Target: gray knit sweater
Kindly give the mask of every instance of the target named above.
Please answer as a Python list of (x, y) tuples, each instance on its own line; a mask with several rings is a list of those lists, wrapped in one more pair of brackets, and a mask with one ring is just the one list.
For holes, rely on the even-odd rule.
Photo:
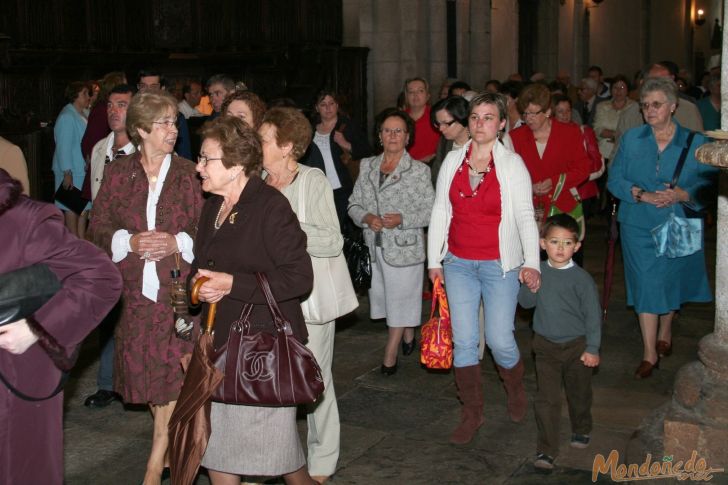
[(601, 337), (601, 311), (596, 284), (591, 276), (583, 269), (576, 265), (567, 269), (555, 269), (546, 262), (541, 262), (541, 287), (537, 293), (533, 293), (523, 284), (518, 295), (518, 303), (525, 308), (536, 307), (533, 325), (534, 331), (553, 343), (564, 343), (582, 336), (586, 337), (586, 352), (598, 355)]

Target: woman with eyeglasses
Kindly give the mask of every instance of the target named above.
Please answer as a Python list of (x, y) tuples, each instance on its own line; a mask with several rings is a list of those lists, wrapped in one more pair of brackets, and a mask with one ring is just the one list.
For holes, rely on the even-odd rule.
[(507, 408), (511, 420), (518, 422), (525, 418), (527, 400), (523, 384), (524, 366), (514, 335), (514, 321), (520, 280), (535, 292), (540, 286), (538, 235), (530, 193), (531, 180), (522, 159), (498, 141), (498, 133), (505, 128), (507, 117), (507, 101), (502, 94), (485, 93), (475, 97), (469, 104), (469, 129), (472, 139), (461, 148), (448, 153), (438, 176), (437, 192), (428, 231), (428, 265), (430, 280), (444, 279), (450, 308), (453, 332), (455, 381), (462, 406), (460, 423), (450, 436), (450, 443), (463, 444), (470, 442), (483, 422), (483, 394), (479, 353), (479, 309), (482, 300), (485, 312), (485, 339), (492, 353), (507, 394)]
[(628, 306), (633, 306), (638, 316), (643, 342), (643, 358), (635, 372), (636, 379), (649, 378), (662, 357), (669, 356), (672, 348), (671, 324), (675, 313), (686, 302), (709, 302), (712, 298), (706, 274), (705, 256), (702, 250), (691, 255), (678, 258), (657, 257), (651, 230), (665, 222), (673, 214), (685, 217), (684, 204), (696, 209), (702, 208), (706, 192), (717, 170), (696, 160), (694, 151), (708, 140), (697, 132), (688, 149), (683, 167), (675, 186), (671, 187), (677, 164), (683, 150), (686, 146), (690, 131), (677, 123), (673, 117), (678, 101), (677, 86), (671, 79), (654, 77), (646, 79), (641, 88), (640, 105), (647, 124), (628, 130), (620, 139), (619, 147), (610, 171), (607, 187), (611, 193), (621, 201), (618, 212)]
[[(545, 85), (537, 83), (525, 87), (518, 98), (517, 105), (526, 124), (507, 133), (504, 142), (508, 145), (512, 145), (514, 151), (521, 156), (529, 172), (532, 182), (533, 201), (536, 217), (540, 224), (544, 218), (553, 213), (571, 213), (581, 202), (576, 188), (589, 178), (591, 166), (578, 125), (564, 123), (552, 118), (551, 103), (551, 94)], [(585, 238), (583, 229), (579, 240)]]
[(144, 479), (145, 484), (160, 484), (163, 470), (167, 465), (168, 423), (184, 380), (179, 358), (192, 351), (192, 343), (176, 335), (173, 309), (170, 303), (170, 290), (173, 270), (179, 270), (179, 278), (186, 278), (193, 260), (193, 243), (203, 202), (202, 193), (193, 162), (176, 156), (173, 152), (177, 136), (177, 100), (165, 90), (147, 90), (134, 96), (127, 111), (127, 129), (133, 144), (140, 147), (138, 152), (115, 160), (105, 167), (104, 179), (94, 203), (89, 239), (109, 253), (122, 274), (124, 282), (121, 315), (115, 329), (114, 389), (126, 403), (147, 404), (154, 418), (153, 441)]
[(424, 228), (429, 222), (434, 196), (429, 167), (423, 163), (413, 159), (407, 151), (414, 128), (414, 122), (406, 112), (390, 107), (377, 115), (375, 133), (383, 151), (380, 155), (362, 160), (359, 175), (349, 201), (348, 213), (355, 225), (363, 228), (365, 242), (370, 251), (372, 271), (371, 289), (369, 293), (371, 319), (386, 319), (389, 332), (380, 373), (389, 376), (395, 374), (398, 366), (398, 349), (400, 342), (404, 356), (410, 355), (416, 347), (415, 329), (421, 322), (423, 271), (425, 256)]
[(451, 96), (437, 102), (432, 108), (430, 112), (430, 120), (432, 125), (440, 132), (442, 136), (439, 141), (435, 157), (431, 164), (431, 173), (433, 185), (435, 185), (440, 168), (447, 154), (452, 150), (456, 150), (463, 147), (470, 138), (468, 127), (468, 101), (461, 96)]

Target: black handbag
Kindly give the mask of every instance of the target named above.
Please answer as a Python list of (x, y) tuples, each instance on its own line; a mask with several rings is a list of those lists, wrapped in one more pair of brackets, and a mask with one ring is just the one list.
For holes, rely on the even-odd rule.
[(344, 236), (343, 252), (346, 258), (347, 264), (354, 288), (359, 293), (367, 291), (371, 286), (371, 281), (372, 273), (369, 249), (363, 241), (363, 235), (361, 230), (357, 230), (356, 232), (352, 231), (352, 233)]
[(267, 278), (264, 273), (256, 273), (258, 284), (265, 297), (272, 316), (275, 329), (274, 334), (264, 331), (253, 332), (256, 326), (249, 318), (254, 305), (248, 303), (244, 305), (240, 319), (231, 325), (227, 342), (222, 348), (213, 353), (214, 365), (224, 373), (224, 379), (212, 394), (212, 400), (229, 404), (238, 404), (262, 406), (287, 406), (313, 403), (325, 390), (321, 371), (312, 352), (293, 336), (290, 322), (285, 318), (272, 294)]
[[(61, 283), (53, 272), (45, 264), (39, 263), (0, 275), (0, 326), (8, 324), (31, 316), (56, 294), (61, 288)], [(4, 383), (12, 393), (23, 400), (32, 401), (42, 401), (51, 398), (60, 392), (68, 379), (70, 367), (75, 359), (75, 355), (68, 359), (53, 359), (58, 354), (57, 343), (49, 342), (49, 335), (39, 336), (39, 343), (62, 371), (60, 382), (49, 395), (41, 397), (28, 396), (9, 383), (5, 376), (0, 373), (0, 381)], [(62, 364), (56, 360), (63, 361)], [(52, 346), (52, 350), (47, 347)]]
[(25, 318), (31, 315), (49, 300), (61, 288), (61, 284), (53, 272), (45, 264), (40, 263), (0, 275), (0, 326)]
[(82, 191), (74, 186), (72, 186), (66, 189), (61, 182), (54, 196), (54, 200), (59, 202), (75, 213), (79, 215), (85, 210), (88, 204), (89, 200), (83, 197)]

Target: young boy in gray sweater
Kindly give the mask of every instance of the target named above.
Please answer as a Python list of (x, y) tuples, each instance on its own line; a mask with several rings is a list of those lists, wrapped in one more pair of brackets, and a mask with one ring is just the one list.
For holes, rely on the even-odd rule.
[(547, 253), (548, 259), (541, 263), (541, 287), (535, 294), (524, 285), (520, 288), (518, 303), (525, 308), (536, 308), (533, 321), (533, 350), (535, 354), (538, 391), (535, 402), (535, 413), (538, 430), (536, 459), (533, 466), (543, 469), (551, 469), (559, 450), (559, 428), (561, 412), (561, 389), (563, 384), (567, 399), (572, 432), (570, 445), (575, 448), (586, 448), (589, 444), (592, 426), (591, 407), (592, 400), (591, 377), (593, 370), (600, 362), (599, 351), (601, 335), (601, 312), (596, 284), (591, 276), (582, 268), (574, 264), (572, 257), (580, 248), (577, 222), (568, 214), (560, 214), (547, 218), (542, 227), (540, 245)]

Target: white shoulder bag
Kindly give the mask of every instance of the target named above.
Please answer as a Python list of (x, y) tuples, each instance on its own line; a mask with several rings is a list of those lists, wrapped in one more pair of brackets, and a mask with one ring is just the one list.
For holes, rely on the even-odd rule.
[[(327, 323), (351, 312), (359, 305), (353, 286), (343, 251), (334, 257), (319, 257), (311, 256), (314, 278), (313, 288), (308, 298), (301, 304), (305, 322), (309, 324), (322, 324)], [(302, 174), (298, 196), (298, 218), (301, 223), (306, 223), (305, 191), (306, 187), (305, 182), (309, 169)]]

